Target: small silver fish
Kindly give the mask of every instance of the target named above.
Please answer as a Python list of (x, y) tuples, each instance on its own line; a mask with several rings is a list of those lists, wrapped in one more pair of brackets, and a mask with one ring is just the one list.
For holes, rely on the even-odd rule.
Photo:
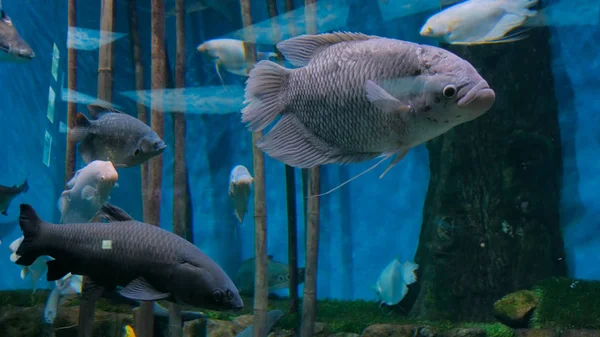
[(245, 166), (239, 165), (233, 168), (230, 174), (229, 185), (229, 195), (233, 203), (235, 214), (241, 224), (247, 211), (249, 198), (252, 188), (253, 178), (248, 170)]
[(288, 69), (269, 61), (260, 61), (250, 73), (245, 90), (245, 102), (249, 103), (242, 111), (242, 120), (252, 132), (262, 130), (281, 115), (281, 119), (256, 145), (273, 158), (295, 167), (306, 168), (333, 163), (344, 164), (366, 161), (383, 155), (384, 159), (395, 156), (385, 173), (405, 156), (410, 149), (444, 133), (456, 126), (479, 117), (489, 110), (495, 101), (495, 93), (470, 63), (444, 49), (392, 39), (353, 33), (329, 33), (316, 35), (303, 35), (278, 43), (277, 48), (293, 65), (303, 67), (298, 69)]
[(419, 31), (421, 36), (436, 38), (441, 41), (451, 44), (464, 45), (503, 43), (518, 41), (527, 37), (524, 31), (507, 36), (508, 32), (523, 25), (527, 19), (536, 15), (537, 11), (528, 9), (538, 3), (538, 0), (469, 0), (452, 6), (430, 17)]
[[(268, 255), (267, 272), (268, 289), (269, 293), (288, 288), (289, 286), (290, 274), (288, 264), (280, 262), (274, 260), (272, 255)], [(235, 284), (239, 290), (240, 294), (251, 295), (254, 293), (255, 280), (255, 258), (251, 258), (242, 262), (234, 278)], [(298, 284), (302, 284), (305, 279), (305, 268), (303, 267), (298, 268)]]
[(5, 13), (4, 9), (0, 9), (0, 61), (8, 62), (23, 63), (30, 61), (35, 57), (35, 54), (31, 47), (21, 37), (9, 16)]
[[(204, 42), (197, 47), (198, 52), (202, 53), (210, 62), (214, 63), (216, 72), (223, 84), (224, 82), (220, 70), (222, 68), (228, 72), (240, 76), (248, 76), (250, 69), (252, 65), (247, 64), (245, 57), (245, 49), (243, 41), (234, 39), (213, 39)], [(277, 54), (273, 52), (263, 52), (257, 51), (257, 61), (264, 60), (276, 60)]]
[(0, 214), (7, 216), (8, 215), (7, 211), (13, 199), (22, 193), (26, 193), (28, 191), (29, 187), (26, 177), (26, 180), (19, 186), (15, 185), (11, 186), (13, 187), (0, 185)]
[(405, 297), (408, 292), (408, 285), (417, 282), (417, 277), (415, 272), (418, 268), (417, 264), (411, 261), (400, 263), (399, 258), (395, 258), (381, 273), (375, 286), (373, 286), (379, 300), (380, 304), (385, 304), (389, 306), (397, 304)]
[(96, 214), (108, 199), (111, 191), (117, 182), (118, 178), (118, 174), (113, 165), (110, 161), (105, 161), (95, 160), (76, 172), (72, 179), (66, 184), (67, 188), (60, 196), (58, 202), (58, 207), (61, 213), (61, 223), (81, 223), (89, 222)]
[(85, 163), (88, 164), (95, 160), (111, 161), (115, 168), (130, 167), (139, 165), (153, 157), (161, 154), (166, 148), (165, 142), (147, 125), (138, 119), (118, 110), (97, 105), (89, 105), (88, 108), (92, 121), (84, 115), (78, 112), (76, 119), (78, 125), (69, 131), (73, 142), (80, 142), (79, 151)]

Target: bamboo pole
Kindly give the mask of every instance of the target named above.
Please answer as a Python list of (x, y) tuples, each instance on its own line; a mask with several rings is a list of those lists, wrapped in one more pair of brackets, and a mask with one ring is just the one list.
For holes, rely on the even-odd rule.
[[(252, 134), (253, 156), (254, 180), (255, 191), (254, 194), (255, 210), (254, 208), (255, 230), (255, 275), (254, 308), (253, 337), (267, 337), (267, 332), (266, 326), (268, 302), (267, 261), (267, 249), (266, 234), (267, 230), (266, 221), (266, 203), (264, 153), (256, 147), (256, 143), (262, 136), (262, 132), (255, 132)], [(253, 67), (256, 62), (256, 53), (254, 33), (252, 31), (252, 21), (250, 0), (240, 0), (241, 9), (244, 32), (244, 43), (246, 62), (249, 68)]]
[[(144, 75), (141, 50), (141, 43), (139, 33), (139, 28), (137, 18), (136, 0), (128, 0), (128, 16), (130, 19), (129, 31), (131, 44), (133, 66), (135, 70), (135, 90), (139, 91), (144, 89)], [(148, 194), (148, 162), (144, 162), (141, 166), (141, 174), (142, 200), (144, 219), (148, 218), (147, 212), (149, 210), (147, 206)], [(138, 119), (148, 125), (148, 119), (146, 106), (140, 102), (136, 103)]]
[[(173, 114), (173, 125), (175, 142), (174, 151), (174, 176), (173, 221), (173, 232), (179, 236), (186, 237), (186, 228), (190, 225), (186, 223), (189, 218), (187, 214), (188, 210), (188, 199), (187, 172), (185, 158), (185, 146), (186, 128), (185, 111), (181, 111)], [(175, 10), (176, 20), (176, 49), (175, 72), (175, 88), (185, 88), (185, 0), (176, 0), (176, 6)], [(181, 322), (181, 308), (178, 304), (171, 303), (169, 313), (169, 331), (170, 337), (180, 337), (183, 333)], [(171, 66), (167, 63), (167, 70)]]
[[(112, 102), (113, 76), (113, 69), (114, 63), (112, 43), (106, 43), (99, 48), (98, 69), (98, 75), (97, 98), (108, 102)], [(92, 298), (85, 298), (80, 302), (78, 333), (78, 337), (91, 337), (92, 335), (96, 303), (96, 299)], [(105, 40), (108, 34), (112, 33), (114, 26), (115, 11), (114, 4), (114, 0), (104, 0), (101, 5), (100, 32), (100, 36), (101, 40)], [(76, 16), (76, 12), (74, 8), (72, 13), (68, 14)], [(85, 275), (82, 279), (82, 284), (85, 284)], [(74, 107), (72, 113), (76, 112)], [(69, 77), (69, 85), (71, 81)]]
[[(152, 90), (163, 90), (165, 87), (165, 69), (166, 65), (165, 44), (165, 17), (164, 0), (152, 0), (151, 17), (151, 37), (152, 42), (151, 46)], [(157, 156), (149, 160), (148, 171), (148, 187), (149, 185), (147, 205), (148, 210), (145, 210), (144, 218), (144, 222), (154, 225), (159, 226), (162, 185), (163, 156)], [(137, 313), (136, 322), (136, 335), (139, 337), (151, 337), (153, 333), (153, 320), (154, 318), (152, 313), (153, 305), (153, 301), (143, 301)], [(151, 128), (157, 133), (159, 137), (164, 138), (164, 131), (163, 98), (159, 94), (152, 97), (151, 122)]]
[[(294, 168), (288, 165), (285, 165), (287, 213), (288, 219), (288, 262), (290, 275), (289, 282), (289, 312), (294, 313), (298, 312), (298, 276), (297, 253), (297, 219), (296, 200), (295, 177)], [(274, 18), (278, 16), (277, 5), (275, 0), (266, 0), (270, 18)], [(281, 38), (280, 32), (280, 28), (275, 21), (273, 27), (273, 31), (276, 42)], [(285, 7), (285, 11), (291, 14), (293, 10), (293, 1), (286, 0)], [(291, 20), (288, 28), (291, 30), (295, 27)], [(283, 60), (282, 55), (278, 53), (278, 62)]]
[[(76, 49), (72, 48), (68, 48), (68, 89), (70, 90), (68, 95), (70, 96), (76, 91), (77, 83), (77, 58)], [(70, 133), (67, 133), (67, 143), (65, 165), (65, 183), (69, 181), (75, 172), (75, 166), (76, 162), (75, 158), (76, 148), (76, 144), (71, 139)], [(67, 107), (67, 124), (69, 130), (75, 128), (76, 110), (77, 103), (69, 97)], [(68, 27), (76, 27), (76, 0), (68, 0)]]
[[(309, 337), (313, 336), (316, 317), (317, 305), (316, 299), (319, 240), (319, 234), (320, 198), (317, 196), (320, 192), (320, 166), (309, 169), (308, 194), (307, 216), (306, 241), (306, 254), (305, 277), (302, 314), (302, 320), (300, 332), (300, 337)], [(316, 0), (305, 0), (305, 13), (307, 34), (317, 34), (316, 9)]]

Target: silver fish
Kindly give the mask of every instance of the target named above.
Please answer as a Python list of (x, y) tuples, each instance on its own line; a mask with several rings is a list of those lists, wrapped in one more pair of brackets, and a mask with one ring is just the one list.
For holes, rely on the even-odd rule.
[(250, 131), (261, 131), (281, 114), (281, 119), (256, 145), (273, 158), (295, 167), (306, 168), (332, 163), (345, 164), (366, 161), (384, 154), (384, 159), (395, 155), (386, 172), (404, 157), (410, 149), (446, 132), (456, 126), (479, 117), (489, 110), (495, 101), (495, 93), (470, 63), (444, 49), (392, 39), (355, 33), (330, 33), (295, 37), (277, 44), (277, 48), (293, 65), (303, 67), (298, 69), (288, 69), (269, 61), (262, 61), (250, 72), (245, 91), (245, 102), (249, 103), (242, 111), (242, 122), (246, 123)]
[(61, 213), (61, 223), (77, 223), (90, 221), (108, 199), (110, 194), (118, 179), (118, 174), (111, 162), (97, 160), (90, 163), (83, 168), (77, 171), (71, 180), (66, 184), (67, 188), (60, 196), (58, 202), (58, 207)]
[(130, 167), (139, 165), (153, 157), (162, 153), (166, 147), (165, 142), (147, 125), (136, 118), (113, 108), (108, 108), (97, 105), (89, 105), (88, 108), (92, 121), (81, 113), (77, 113), (77, 126), (70, 130), (71, 138), (75, 143), (80, 142), (79, 151), (85, 163), (88, 164), (95, 160), (111, 161), (115, 168)]
[(27, 42), (23, 40), (13, 24), (10, 18), (3, 9), (0, 9), (0, 61), (20, 63), (24, 63), (32, 60), (35, 56), (34, 52)]
[(253, 178), (246, 167), (239, 165), (232, 169), (229, 181), (229, 195), (233, 203), (235, 214), (240, 223), (242, 223), (247, 210), (250, 193), (252, 188)]

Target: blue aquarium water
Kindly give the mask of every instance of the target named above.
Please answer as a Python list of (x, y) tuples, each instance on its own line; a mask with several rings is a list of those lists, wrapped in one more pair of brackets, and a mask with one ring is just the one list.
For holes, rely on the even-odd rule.
[[(77, 330), (78, 305), (57, 300), (81, 295), (81, 278), (92, 280), (126, 300), (153, 300), (190, 306), (183, 335), (192, 336), (190, 323), (202, 320), (198, 311), (215, 310), (210, 319), (231, 320), (238, 295), (244, 302), (243, 314), (253, 312), (255, 285), (255, 221), (266, 211), (266, 248), (269, 303), (286, 314), (270, 313), (269, 330), (295, 330), (300, 316), (288, 315), (289, 277), (288, 190), (295, 191), (300, 308), (302, 312), (305, 283), (312, 285), (316, 276), (317, 321), (328, 323), (330, 333), (362, 333), (370, 324), (444, 320), (482, 324), (497, 322), (504, 328), (600, 328), (600, 324), (578, 316), (571, 321), (552, 318), (553, 308), (576, 306), (543, 299), (600, 297), (599, 213), (597, 198), (600, 145), (598, 113), (600, 82), (600, 5), (597, 1), (537, 0), (289, 0), (185, 0), (184, 46), (177, 46), (175, 0), (116, 0), (59, 2), (2, 0), (0, 28), (0, 72), (2, 76), (0, 137), (3, 148), (0, 207), (9, 202), (0, 224), (0, 336), (43, 336)], [(128, 225), (95, 235), (74, 225), (98, 221), (94, 214), (115, 205), (137, 221), (151, 222), (147, 214), (160, 214), (157, 237)], [(320, 166), (320, 194), (318, 214), (318, 259), (312, 261), (305, 248), (315, 238), (307, 233), (307, 167)], [(502, 312), (497, 301), (519, 290), (533, 290), (537, 307), (516, 318)], [(93, 336), (147, 336), (128, 310), (114, 319), (118, 328), (100, 330), (98, 306)], [(285, 130), (264, 143), (264, 182), (254, 163), (252, 124), (269, 136), (277, 117)], [(142, 168), (162, 160), (162, 179), (155, 195), (143, 194)], [(175, 188), (175, 137), (184, 140), (187, 189)], [(197, 285), (192, 278), (176, 279), (183, 260), (211, 275), (210, 281)], [(26, 203), (59, 234), (75, 227), (69, 237), (27, 227), (32, 217)], [(214, 295), (213, 289), (229, 299), (230, 307), (192, 300), (201, 290)], [(34, 317), (41, 327), (25, 333), (9, 316)], [(75, 177), (67, 170), (68, 134), (76, 141)], [(141, 108), (164, 121), (164, 132), (156, 131), (156, 125), (136, 119)], [(184, 87), (174, 88), (177, 57), (184, 57)], [(152, 56), (161, 46), (167, 61), (162, 87), (156, 69), (161, 59)], [(174, 205), (189, 196), (182, 223), (174, 224)], [(102, 12), (113, 7), (113, 31), (102, 30)], [(174, 115), (185, 115), (186, 134), (175, 132)], [(370, 170), (383, 156), (402, 159), (380, 178), (392, 159)], [(286, 177), (285, 163), (295, 168), (293, 186)], [(69, 122), (68, 104), (84, 115)], [(183, 227), (188, 243), (168, 233)], [(260, 190), (264, 190), (266, 210), (256, 208)], [(567, 285), (551, 295), (544, 293), (553, 283)], [(164, 38), (152, 30), (158, 21), (164, 23)], [(69, 69), (68, 50), (76, 54), (75, 69)], [(582, 283), (586, 294), (566, 294)], [(113, 63), (106, 69), (99, 57), (106, 54)], [(68, 12), (75, 10), (75, 26), (69, 27)], [(188, 262), (203, 253), (200, 266)], [(69, 76), (76, 75), (76, 86), (69, 87)], [(97, 269), (111, 276), (103, 283)], [(152, 4), (164, 5), (162, 16)], [(491, 337), (495, 333), (486, 325), (483, 330)], [(250, 323), (234, 328), (237, 335)], [(401, 79), (387, 88), (384, 81)], [(253, 25), (244, 27), (244, 15)], [(247, 169), (233, 172), (239, 164)], [(384, 334), (376, 329), (369, 336)]]

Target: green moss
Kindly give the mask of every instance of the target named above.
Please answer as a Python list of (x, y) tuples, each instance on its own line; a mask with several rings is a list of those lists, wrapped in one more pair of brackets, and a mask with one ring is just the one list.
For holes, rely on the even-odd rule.
[(483, 329), (488, 337), (514, 337), (515, 333), (513, 329), (503, 324), (499, 323), (464, 323), (463, 327), (470, 328), (479, 328)]
[(600, 282), (594, 281), (577, 281), (567, 278), (552, 278), (544, 281), (533, 290), (538, 294), (540, 301), (533, 315), (531, 322), (531, 326), (535, 328), (576, 329), (600, 329)]
[(35, 293), (30, 290), (16, 290), (12, 291), (0, 291), (0, 307), (9, 305), (19, 307), (26, 307), (35, 306), (41, 304), (45, 304), (49, 291), (47, 290), (37, 290)]

